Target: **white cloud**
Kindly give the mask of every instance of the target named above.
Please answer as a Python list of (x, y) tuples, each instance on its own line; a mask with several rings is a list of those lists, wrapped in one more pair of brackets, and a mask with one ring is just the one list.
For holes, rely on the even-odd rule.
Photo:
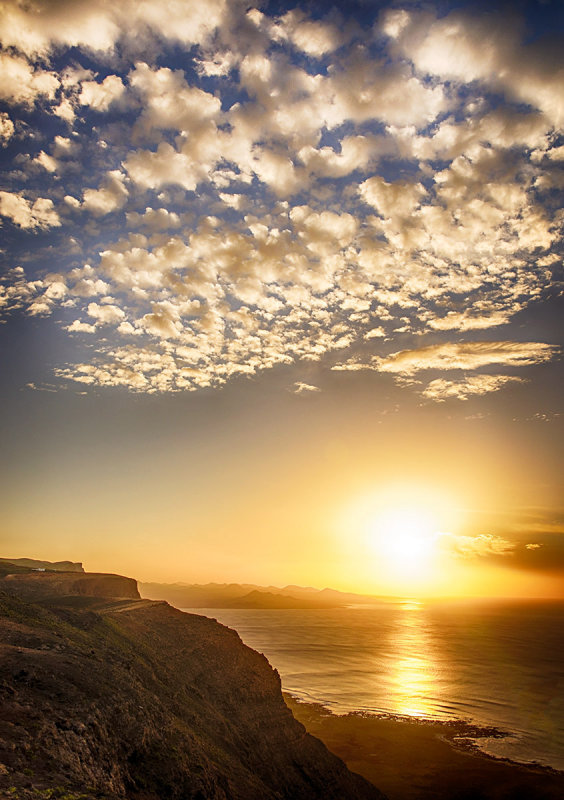
[(298, 381), (294, 382), (292, 391), (296, 394), (306, 394), (319, 392), (321, 391), (319, 387), (304, 382)]
[(367, 339), (385, 337), (386, 333), (385, 329), (381, 326), (376, 327), (371, 329), (365, 333), (364, 338)]
[(125, 315), (124, 311), (116, 305), (110, 304), (99, 304), (94, 302), (90, 302), (87, 308), (87, 312), (89, 316), (96, 320), (97, 324), (105, 325), (120, 322), (124, 319)]
[(37, 157), (33, 161), (41, 166), (48, 172), (52, 173), (56, 171), (58, 166), (57, 160), (43, 151), (41, 151)]
[(128, 156), (123, 165), (131, 179), (142, 187), (156, 189), (169, 185), (178, 185), (189, 191), (194, 191), (199, 183), (206, 175), (205, 166), (194, 161), (182, 153), (178, 152), (169, 144), (161, 141), (156, 152), (144, 150), (135, 151)]
[(84, 81), (81, 85), (81, 91), (78, 99), (81, 105), (85, 106), (89, 106), (95, 110), (101, 112), (107, 111), (111, 104), (119, 100), (123, 95), (125, 91), (125, 87), (120, 77), (116, 75), (108, 75), (100, 84), (95, 81)]
[(147, 229), (152, 232), (168, 230), (172, 228), (178, 228), (181, 224), (179, 215), (164, 208), (154, 209), (148, 206), (143, 213), (132, 212), (126, 213), (126, 219), (129, 225), (133, 228), (140, 228)]
[(419, 72), (437, 76), (444, 80), (453, 80), (468, 84), (474, 81), (482, 81), (504, 91), (511, 97), (539, 109), (558, 127), (564, 120), (564, 80), (561, 66), (550, 48), (543, 48), (541, 44), (521, 45), (518, 24), (505, 14), (474, 15), (461, 11), (455, 11), (440, 19), (434, 19), (426, 12), (414, 12), (395, 29), (388, 24), (387, 32), (403, 55), (412, 60)]
[(61, 224), (60, 219), (51, 199), (45, 198), (38, 198), (32, 202), (26, 199), (22, 194), (0, 191), (0, 215), (7, 217), (16, 225), (24, 229), (57, 227)]
[(32, 106), (36, 100), (42, 97), (49, 99), (53, 99), (60, 84), (55, 73), (35, 68), (20, 56), (13, 56), (7, 53), (0, 53), (0, 99), (15, 103), (20, 103), (27, 106)]
[(420, 204), (426, 193), (424, 187), (419, 183), (415, 184), (403, 182), (390, 183), (379, 177), (373, 177), (363, 182), (359, 187), (359, 192), (364, 201), (376, 208), (383, 217), (403, 218), (411, 215)]
[(83, 322), (79, 320), (74, 320), (71, 324), (65, 327), (65, 331), (66, 330), (71, 333), (76, 332), (94, 333), (96, 329), (95, 325)]
[(343, 33), (333, 24), (328, 22), (308, 20), (304, 12), (295, 9), (288, 12), (274, 24), (270, 28), (269, 32), (275, 39), (288, 40), (298, 49), (313, 57), (321, 57), (339, 47), (345, 40)]
[(502, 365), (516, 367), (542, 363), (551, 359), (560, 349), (555, 345), (533, 342), (487, 341), (485, 342), (468, 342), (439, 344), (413, 350), (400, 351), (374, 360), (374, 368), (380, 371), (410, 375), (422, 370), (433, 369), (447, 370), (474, 369), (491, 365)]
[[(547, 192), (561, 185), (556, 86), (561, 77), (549, 74), (534, 104), (531, 87), (545, 62), (531, 47), (520, 48), (516, 32), (494, 24), (489, 30), (470, 15), (435, 16), (397, 9), (381, 17), (379, 29), (388, 35), (387, 51), (374, 55), (382, 40), (354, 25), (340, 25), (336, 11), (319, 21), (296, 9), (279, 18), (223, 0), (172, 2), (166, 15), (155, 2), (79, 0), (67, 7), (33, 1), (24, 6), (8, 0), (0, 25), (10, 82), (0, 82), (7, 100), (51, 114), (50, 125), (70, 125), (50, 143), (14, 114), (0, 116), (0, 135), (20, 147), (27, 190), (0, 193), (0, 212), (28, 231), (68, 223), (74, 265), (59, 281), (4, 295), (7, 309), (17, 302), (34, 314), (51, 313), (57, 304), (73, 309), (77, 318), (67, 330), (89, 332), (104, 324), (115, 327), (94, 340), (92, 369), (68, 367), (65, 375), (81, 382), (131, 386), (142, 391), (169, 391), (221, 384), (232, 377), (302, 360), (311, 361), (361, 342), (362, 353), (402, 334), (427, 335), (440, 342), (447, 332), (485, 331), (509, 323), (549, 286), (558, 258), (552, 248), (562, 240), (562, 219)], [(520, 367), (549, 360), (557, 351), (551, 344), (503, 342), (450, 343), (355, 359), (345, 357), (334, 370), (370, 369), (409, 379), (423, 369), (474, 370), (493, 365)], [(430, 399), (478, 396), (518, 382), (512, 375), (467, 375), (456, 379), (436, 379), (415, 389)], [(97, 72), (77, 66), (48, 71), (48, 55), (69, 46), (85, 48)], [(171, 42), (181, 42), (197, 70), (161, 67)], [(529, 89), (520, 87), (507, 71), (512, 64)], [(41, 54), (34, 64), (15, 53)], [(91, 138), (85, 131), (97, 110)], [(53, 203), (63, 198), (60, 220)], [(531, 96), (529, 108), (513, 102)], [(464, 70), (450, 57), (458, 51)], [(515, 49), (525, 56), (516, 66)], [(127, 349), (114, 342), (123, 335)]]
[(121, 208), (125, 205), (129, 192), (124, 184), (125, 180), (125, 175), (119, 170), (113, 170), (107, 173), (101, 185), (98, 189), (84, 189), (82, 207), (96, 216), (103, 216), (111, 212)]
[(480, 396), (500, 389), (509, 384), (524, 383), (524, 379), (515, 376), (497, 375), (475, 375), (456, 381), (437, 379), (432, 381), (420, 392), (424, 397), (440, 402), (450, 398), (465, 400), (474, 395)]
[(63, 98), (59, 104), (59, 105), (52, 108), (52, 113), (64, 120), (70, 124), (74, 121), (76, 115), (74, 107), (71, 101), (67, 98)]
[(9, 115), (5, 112), (0, 112), (0, 145), (5, 146), (14, 134), (14, 125)]
[(130, 0), (109, 4), (101, 0), (75, 0), (70, 4), (47, 4), (33, 0), (25, 6), (13, 0), (6, 0), (0, 20), (0, 35), (6, 47), (13, 47), (30, 55), (46, 55), (49, 51), (61, 46), (78, 47), (104, 52), (112, 51), (116, 43), (121, 39), (140, 40), (146, 39), (150, 31), (165, 38), (188, 45), (205, 41), (221, 22), (226, 10), (226, 0), (208, 0), (204, 6), (199, 0), (169, 0), (165, 14), (159, 3)]
[(187, 84), (183, 70), (172, 70), (168, 68), (153, 69), (141, 61), (129, 75), (129, 83), (140, 96), (143, 103), (143, 110), (138, 123), (145, 131), (172, 129), (180, 131), (189, 132), (193, 135), (199, 133), (208, 135), (214, 131), (213, 121), (220, 117), (221, 101), (214, 95)]

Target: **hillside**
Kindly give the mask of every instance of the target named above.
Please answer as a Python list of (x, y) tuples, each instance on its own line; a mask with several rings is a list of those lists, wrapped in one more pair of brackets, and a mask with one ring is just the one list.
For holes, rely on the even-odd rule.
[[(0, 797), (77, 800), (81, 798), (130, 798), (136, 800), (375, 800), (382, 800), (381, 792), (352, 772), (296, 721), (282, 699), (279, 676), (262, 656), (244, 645), (235, 632), (205, 617), (183, 613), (160, 601), (102, 598), (104, 586), (98, 575), (89, 585), (95, 596), (64, 595), (58, 582), (56, 595), (47, 596), (48, 573), (33, 573), (30, 579), (37, 593), (37, 582), (47, 578), (42, 598), (33, 603), (14, 596), (25, 580), (0, 580), (0, 590), (9, 584), (11, 595), (0, 593), (0, 653), (2, 709), (0, 723)], [(68, 589), (74, 591), (76, 575), (68, 575)]]

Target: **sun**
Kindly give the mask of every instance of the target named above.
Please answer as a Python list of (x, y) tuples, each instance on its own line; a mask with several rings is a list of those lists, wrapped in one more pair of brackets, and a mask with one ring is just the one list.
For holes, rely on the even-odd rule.
[(340, 567), (354, 585), (373, 594), (386, 594), (398, 596), (433, 596), (441, 591), (457, 570), (448, 546), (451, 537), (457, 534), (464, 521), (463, 504), (448, 486), (434, 486), (430, 484), (402, 481), (364, 489), (351, 497), (338, 519), (335, 532), (341, 547), (342, 560)]
[(432, 512), (422, 507), (411, 506), (399, 508), (386, 508), (377, 513), (371, 522), (368, 534), (371, 546), (377, 556), (382, 568), (398, 577), (423, 579), (428, 576), (437, 553), (439, 536), (438, 523)]

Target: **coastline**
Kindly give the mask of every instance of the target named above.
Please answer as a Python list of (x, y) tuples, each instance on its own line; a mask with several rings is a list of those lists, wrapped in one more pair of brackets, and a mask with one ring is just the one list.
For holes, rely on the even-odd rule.
[(564, 796), (564, 773), (536, 764), (523, 764), (493, 757), (479, 749), (474, 740), (482, 736), (504, 736), (503, 732), (492, 729), (482, 729), (465, 722), (443, 722), (359, 713), (336, 715), (322, 705), (303, 701), (284, 691), (284, 698), (294, 715), (310, 733), (318, 737), (355, 772), (370, 780), (392, 800), (526, 800), (561, 800)]

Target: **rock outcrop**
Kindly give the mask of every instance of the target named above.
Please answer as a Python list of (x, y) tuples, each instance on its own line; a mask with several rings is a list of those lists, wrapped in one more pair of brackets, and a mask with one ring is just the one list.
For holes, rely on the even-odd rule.
[[(133, 599), (105, 600), (100, 597), (54, 595), (36, 603), (13, 596), (0, 594), (0, 695), (2, 711), (0, 722), (0, 797), (22, 798), (129, 798), (141, 800), (383, 800), (380, 792), (365, 780), (352, 773), (293, 717), (282, 697), (279, 677), (263, 656), (245, 646), (235, 632), (210, 619), (180, 612), (163, 602)], [(72, 586), (101, 588), (98, 574), (90, 584), (81, 582)], [(0, 581), (0, 587), (25, 585), (23, 580)]]
[(12, 595), (34, 601), (38, 601), (56, 597), (77, 596), (136, 599), (140, 598), (136, 581), (130, 578), (118, 575), (99, 573), (55, 572), (46, 572), (33, 571), (31, 572), (8, 574), (0, 580), (0, 590)]
[(81, 562), (61, 561), (54, 562), (25, 558), (17, 558), (13, 559), (7, 558), (0, 558), (0, 566), (13, 565), (20, 568), (70, 572), (84, 572), (83, 566)]

